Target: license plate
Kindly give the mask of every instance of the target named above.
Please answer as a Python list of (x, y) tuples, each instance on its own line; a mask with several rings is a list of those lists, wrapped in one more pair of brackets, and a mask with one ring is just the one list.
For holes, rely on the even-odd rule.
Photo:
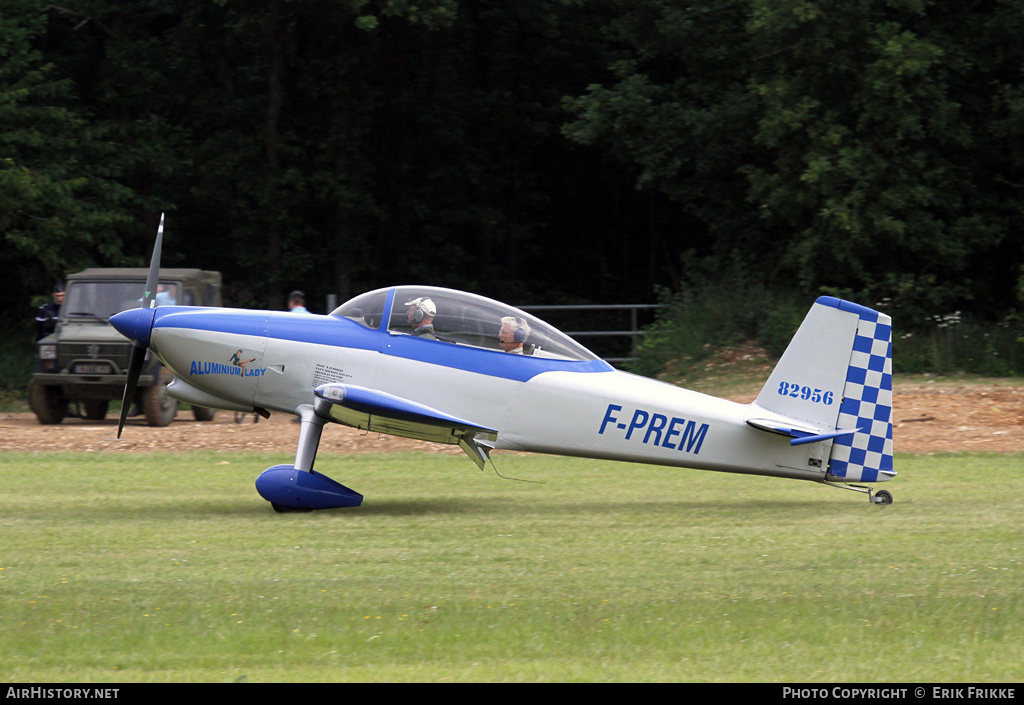
[(110, 365), (103, 363), (78, 363), (73, 366), (73, 372), (77, 374), (94, 375), (104, 375), (111, 374), (112, 372)]

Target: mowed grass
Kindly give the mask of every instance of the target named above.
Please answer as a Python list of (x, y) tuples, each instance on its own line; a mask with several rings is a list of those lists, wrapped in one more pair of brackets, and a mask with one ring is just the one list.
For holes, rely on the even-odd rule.
[(367, 495), (362, 508), (278, 516), (255, 492), (252, 481), (262, 469), (291, 457), (207, 452), (135, 455), (64, 453), (3, 454), (0, 481), (0, 680), (11, 682), (269, 681), (455, 681), (1020, 682), (1024, 670), (1024, 455), (898, 456), (891, 507), (870, 506), (864, 495), (801, 482), (573, 459), (495, 454), (502, 479), (458, 456), (427, 454), (320, 456), (317, 469)]

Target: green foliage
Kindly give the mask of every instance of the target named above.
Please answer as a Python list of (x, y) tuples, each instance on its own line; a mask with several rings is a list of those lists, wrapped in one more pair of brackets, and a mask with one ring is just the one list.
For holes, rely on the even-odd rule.
[(777, 293), (751, 280), (738, 270), (722, 272), (707, 272), (696, 276), (693, 285), (676, 294), (660, 290), (661, 305), (656, 322), (647, 329), (631, 369), (640, 374), (655, 376), (664, 371), (667, 364), (672, 363), (676, 371), (683, 371), (695, 362), (702, 360), (721, 349), (756, 340), (770, 356), (778, 357), (782, 353), (806, 312), (809, 303), (800, 296), (790, 293)]
[(851, 286), (868, 298), (904, 293), (891, 289), (893, 276), (929, 277), (930, 296), (946, 307), (965, 294), (962, 279), (970, 270), (972, 256), (993, 249), (1008, 233), (1006, 217), (1012, 213), (980, 187), (1000, 165), (966, 160), (965, 155), (992, 148), (985, 134), (985, 121), (992, 118), (973, 113), (977, 100), (967, 82), (979, 80), (972, 34), (963, 30), (976, 24), (969, 13), (952, 26), (946, 13), (923, 4), (897, 1), (863, 4), (838, 3), (758, 4), (750, 27), (756, 40), (766, 47), (786, 47), (775, 62), (775, 71), (752, 84), (765, 106), (756, 141), (777, 154), (772, 164), (744, 168), (765, 218), (793, 233), (792, 256), (803, 285)]
[[(697, 363), (723, 350), (751, 341), (756, 342), (775, 360), (782, 354), (813, 301), (799, 294), (777, 295), (734, 274), (717, 279), (704, 279), (696, 286), (675, 294), (661, 289), (661, 303), (656, 322), (647, 329), (630, 369), (645, 376), (659, 376), (669, 371), (674, 376), (685, 376)], [(870, 305), (894, 316), (893, 365), (896, 374), (951, 374), (962, 373), (995, 377), (1024, 376), (1024, 325), (1016, 315), (996, 323), (962, 315), (960, 311), (918, 319), (892, 310), (892, 301), (884, 300)], [(849, 295), (842, 291), (829, 291), (834, 295)]]
[(15, 311), (71, 269), (145, 261), (160, 211), (168, 211), (166, 263), (222, 270), (230, 304), (280, 307), (289, 288), (303, 288), (314, 302), (400, 281), (429, 281), (523, 303), (649, 301), (656, 284), (680, 292), (694, 284), (683, 251), (721, 267), (740, 267), (771, 296), (833, 292), (866, 303), (888, 300), (900, 319), (919, 321), (952, 309), (994, 323), (1024, 307), (1024, 249), (1015, 235), (1024, 228), (1020, 175), (1024, 170), (1024, 19), (1015, 3), (971, 0), (947, 6), (921, 0), (714, 0), (685, 6), (673, 0), (527, 0), (520, 2), (437, 0), (294, 0), (265, 3), (84, 0), (71, 7), (10, 0), (0, 8), (0, 251), (0, 309)]
[(639, 184), (675, 198), (696, 222), (686, 224), (685, 236), (700, 255), (732, 262), (739, 256), (766, 281), (812, 294), (818, 290), (843, 289), (855, 300), (876, 301), (887, 298), (916, 316), (960, 308), (997, 321), (1015, 307), (1023, 251), (1016, 236), (1024, 224), (1019, 187), (1024, 116), (1022, 50), (1010, 35), (1021, 30), (1021, 14), (1014, 3), (964, 2), (951, 7), (914, 0), (881, 0), (853, 3), (831, 0), (748, 1), (724, 0), (681, 8), (666, 0), (624, 4), (611, 27), (623, 49), (610, 64), (615, 77), (568, 103), (577, 118), (565, 130), (572, 139), (597, 146), (639, 171)]
[(109, 125), (89, 120), (75, 104), (73, 81), (61, 75), (54, 63), (46, 61), (35, 45), (45, 30), (46, 18), (36, 3), (14, 0), (0, 9), (0, 232), (4, 245), (0, 250), (0, 266), (6, 273), (0, 288), (0, 299), (28, 290), (46, 291), (68, 272), (100, 261), (115, 262), (120, 258), (121, 241), (118, 229), (131, 221), (127, 209), (133, 192), (119, 180), (122, 162)]
[(1019, 321), (1010, 319), (996, 324), (962, 317), (959, 311), (945, 315), (933, 317), (929, 326), (922, 326), (912, 332), (902, 332), (900, 327), (894, 326), (894, 370), (898, 373), (928, 373), (943, 374), (964, 373), (997, 377), (1024, 376), (1024, 325)]
[(607, 28), (620, 50), (611, 54), (611, 81), (589, 85), (586, 94), (564, 101), (575, 116), (562, 130), (572, 141), (598, 147), (636, 171), (636, 187), (664, 193), (681, 206), (683, 218), (677, 215), (673, 239), (703, 256), (714, 255), (726, 261), (745, 256), (753, 264), (765, 252), (767, 233), (755, 210), (747, 206), (747, 187), (736, 171), (758, 152), (753, 139), (758, 118), (758, 102), (747, 87), (753, 50), (744, 25), (750, 11), (745, 2), (722, 0), (684, 6), (670, 0), (648, 0), (644, 2), (614, 2), (615, 14)]
[(24, 401), (26, 390), (34, 368), (35, 349), (33, 344), (35, 332), (30, 314), (18, 320), (0, 321), (5, 334), (0, 340), (0, 411), (25, 411)]
[[(132, 227), (111, 221), (101, 234), (80, 218), (55, 217), (61, 239), (38, 229), (17, 240), (25, 255), (17, 286), (0, 292), (0, 303), (10, 308), (80, 265), (144, 261), (159, 212), (168, 211), (166, 263), (222, 270), (231, 304), (279, 307), (289, 288), (304, 288), (313, 303), (397, 281), (421, 281), (468, 288), (528, 304), (554, 289), (578, 296), (578, 281), (598, 269), (603, 300), (647, 299), (656, 270), (639, 277), (628, 265), (645, 256), (620, 257), (622, 238), (648, 230), (643, 218), (633, 221), (642, 199), (624, 187), (628, 180), (593, 154), (574, 154), (559, 135), (562, 96), (579, 91), (602, 66), (604, 8), (562, 0), (466, 4), (454, 0), (239, 3), (198, 1), (131, 4), (98, 0), (45, 8), (18, 0), (0, 10), (20, 29), (19, 61), (8, 62), (9, 80), (25, 82), (45, 68), (61, 92), (48, 102), (65, 111), (61, 136), (92, 156), (87, 174), (53, 144), (41, 153), (47, 169), (70, 169), (79, 180), (65, 183), (70, 201), (82, 211), (128, 212)], [(14, 118), (31, 123), (30, 105), (15, 95)], [(581, 241), (588, 243), (588, 257), (576, 257)], [(52, 194), (40, 193), (39, 202), (53, 204)]]

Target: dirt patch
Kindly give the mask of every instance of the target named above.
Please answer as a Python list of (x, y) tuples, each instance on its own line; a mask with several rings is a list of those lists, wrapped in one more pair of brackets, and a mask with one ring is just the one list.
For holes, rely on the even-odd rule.
[[(31, 413), (12, 413), (0, 415), (0, 451), (69, 450), (83, 452), (141, 452), (195, 450), (210, 450), (294, 453), (300, 424), (292, 422), (292, 415), (274, 414), (268, 419), (261, 418), (255, 423), (253, 414), (245, 415), (236, 423), (234, 413), (218, 411), (211, 422), (195, 422), (190, 411), (179, 411), (177, 418), (167, 427), (149, 427), (141, 417), (128, 420), (120, 438), (116, 439), (117, 419), (108, 417), (104, 422), (69, 418), (59, 425), (42, 426)], [(325, 428), (320, 445), (320, 452), (347, 453), (390, 452), (414, 450), (461, 453), (457, 446), (450, 447), (406, 439), (370, 434), (336, 424), (330, 424)]]
[(977, 386), (971, 385), (949, 386), (916, 385), (896, 389), (894, 396), (894, 444), (897, 450), (916, 453), (951, 451), (981, 451), (1018, 452), (1024, 450), (1024, 388), (1011, 386)]
[[(190, 412), (179, 412), (178, 418), (165, 428), (148, 427), (141, 418), (129, 419), (120, 440), (116, 439), (117, 420), (112, 417), (100, 422), (69, 419), (56, 426), (41, 426), (31, 413), (0, 413), (0, 451), (150, 452), (194, 449), (294, 453), (299, 428), (290, 415), (276, 414), (255, 424), (250, 414), (236, 424), (234, 413), (218, 412), (212, 422), (194, 422)], [(1024, 388), (1010, 383), (980, 383), (918, 382), (896, 386), (894, 397), (894, 444), (897, 452), (922, 453), (952, 451), (1018, 452), (1024, 450)], [(463, 452), (457, 447), (364, 433), (332, 423), (324, 431), (320, 450), (329, 453), (361, 453), (417, 450), (455, 454)], [(732, 400), (747, 403), (755, 397), (751, 392), (726, 395)]]

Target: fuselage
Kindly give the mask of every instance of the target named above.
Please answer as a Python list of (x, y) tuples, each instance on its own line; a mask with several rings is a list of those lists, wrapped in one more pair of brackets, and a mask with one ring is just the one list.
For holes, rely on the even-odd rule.
[(613, 369), (600, 359), (573, 359), (564, 355), (519, 355), (456, 340), (428, 339), (390, 328), (385, 321), (341, 316), (209, 308), (159, 307), (154, 314), (148, 346), (176, 375), (169, 392), (182, 401), (231, 410), (263, 410), (292, 413), (314, 401), (313, 390), (321, 384), (340, 382), (387, 392), (498, 431), (496, 448), (815, 480), (822, 480), (830, 442), (792, 447), (786, 438), (752, 428), (746, 420), (767, 415), (763, 409), (705, 395)]

